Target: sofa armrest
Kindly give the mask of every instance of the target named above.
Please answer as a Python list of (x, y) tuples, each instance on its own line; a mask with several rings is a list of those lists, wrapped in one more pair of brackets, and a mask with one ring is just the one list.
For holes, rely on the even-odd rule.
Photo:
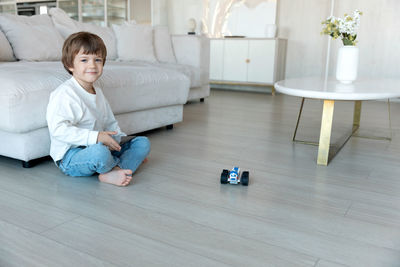
[(172, 35), (171, 37), (176, 58), (179, 64), (188, 65), (200, 68), (202, 72), (206, 74), (209, 78), (210, 53), (210, 42), (208, 37), (201, 35)]

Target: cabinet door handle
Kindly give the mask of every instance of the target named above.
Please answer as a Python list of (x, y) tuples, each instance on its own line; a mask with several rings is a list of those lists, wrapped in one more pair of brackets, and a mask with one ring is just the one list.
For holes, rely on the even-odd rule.
[(245, 61), (246, 63), (250, 63), (250, 59), (246, 59)]

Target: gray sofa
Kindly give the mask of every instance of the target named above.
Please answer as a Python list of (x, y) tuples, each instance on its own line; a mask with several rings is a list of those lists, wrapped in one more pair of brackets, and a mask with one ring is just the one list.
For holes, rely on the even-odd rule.
[[(97, 82), (102, 88), (123, 131), (128, 134), (133, 134), (160, 127), (172, 125), (183, 120), (183, 106), (188, 100), (203, 99), (209, 95), (209, 82), (208, 78), (209, 58), (209, 43), (207, 37), (183, 35), (172, 37), (173, 47), (177, 63), (168, 63), (137, 61), (124, 62), (113, 60), (107, 60), (102, 77)], [(3, 142), (0, 146), (0, 155), (22, 160), (24, 167), (29, 167), (32, 160), (49, 155), (50, 140), (45, 117), (48, 100), (51, 91), (70, 77), (59, 61), (13, 61), (11, 62), (0, 62), (0, 138)]]

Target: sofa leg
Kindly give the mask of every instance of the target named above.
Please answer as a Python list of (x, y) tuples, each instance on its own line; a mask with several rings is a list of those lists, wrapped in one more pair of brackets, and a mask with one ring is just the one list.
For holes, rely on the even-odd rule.
[(200, 102), (204, 102), (204, 98), (200, 98)]
[(167, 125), (166, 128), (168, 130), (172, 130), (173, 128), (173, 124), (169, 124), (171, 125)]
[(31, 168), (43, 162), (48, 160), (52, 160), (50, 156), (46, 156), (44, 157), (38, 158), (27, 161), (22, 161), (22, 164), (23, 168)]
[(23, 168), (30, 168), (34, 166), (33, 162), (31, 161), (22, 161), (22, 164)]

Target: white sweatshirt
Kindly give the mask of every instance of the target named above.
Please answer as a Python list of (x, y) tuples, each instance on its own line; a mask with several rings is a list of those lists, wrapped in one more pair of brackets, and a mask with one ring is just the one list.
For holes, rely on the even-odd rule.
[(127, 134), (122, 133), (109, 105), (100, 88), (95, 87), (96, 94), (89, 94), (73, 77), (60, 85), (56, 90), (51, 93), (46, 115), (51, 141), (50, 155), (55, 162), (62, 159), (67, 151), (72, 147), (85, 146), (96, 144), (99, 131), (116, 131), (119, 133), (113, 137), (117, 142)]

